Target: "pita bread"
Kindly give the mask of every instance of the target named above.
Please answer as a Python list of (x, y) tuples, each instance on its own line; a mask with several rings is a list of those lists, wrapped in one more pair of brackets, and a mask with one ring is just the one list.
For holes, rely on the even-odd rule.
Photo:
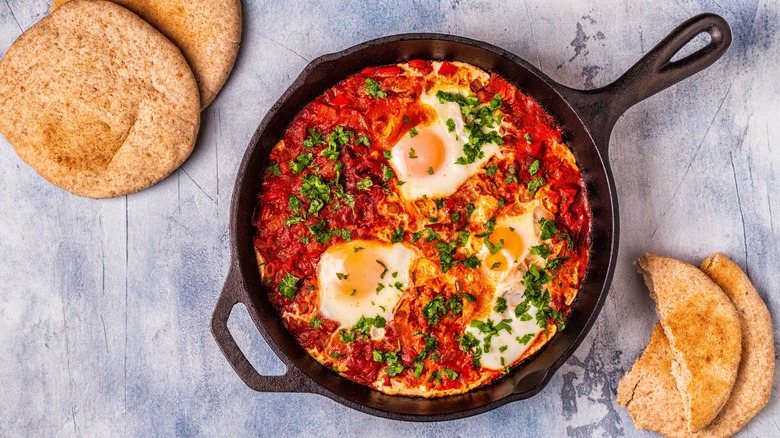
[(730, 398), (716, 419), (702, 431), (703, 435), (716, 437), (733, 435), (740, 430), (767, 404), (771, 393), (775, 363), (773, 330), (769, 312), (765, 304), (748, 278), (739, 266), (723, 254), (714, 253), (702, 263), (701, 268), (729, 297), (735, 305), (742, 324), (742, 359), (735, 385)]
[(197, 85), (188, 64), (176, 47), (154, 28), (129, 10), (108, 1), (75, 0), (37, 23), (17, 39), (0, 62), (0, 131), (14, 147), (19, 157), (50, 182), (78, 195), (99, 198), (123, 195), (148, 187), (171, 173), (190, 155), (196, 139), (200, 113)]
[(672, 353), (661, 325), (657, 324), (642, 355), (620, 381), (617, 391), (617, 402), (627, 408), (633, 419), (637, 428), (653, 431), (671, 437), (708, 437), (715, 438), (730, 437), (742, 429), (768, 402), (772, 386), (774, 366), (774, 340), (769, 312), (747, 277), (737, 265), (721, 254), (714, 254), (702, 263), (703, 271), (714, 280), (732, 300), (740, 316), (743, 332), (742, 345), (742, 359), (734, 388), (728, 401), (714, 421), (697, 433), (689, 433), (687, 426), (687, 421), (681, 409), (682, 399), (671, 374)]
[[(240, 0), (112, 0), (137, 14), (151, 24), (178, 46), (191, 66), (200, 90), (202, 108), (208, 107), (224, 84), (232, 69), (236, 58), (242, 31), (241, 4)], [(51, 7), (52, 12), (70, 0), (53, 0)]]
[(668, 341), (660, 324), (656, 324), (643, 353), (624, 377), (620, 380), (617, 390), (617, 402), (628, 410), (638, 430), (647, 430), (662, 434), (668, 437), (679, 437), (694, 436), (688, 430), (688, 422), (682, 407), (683, 401), (674, 378), (671, 373), (673, 357)]
[(696, 267), (674, 259), (648, 254), (637, 261), (638, 269), (643, 275), (651, 296), (656, 301), (656, 309), (672, 353), (671, 373), (675, 380), (680, 393), (689, 431), (696, 432), (710, 423), (718, 414), (727, 401), (735, 382), (741, 356), (741, 330), (739, 318), (735, 308), (725, 293), (708, 277)]

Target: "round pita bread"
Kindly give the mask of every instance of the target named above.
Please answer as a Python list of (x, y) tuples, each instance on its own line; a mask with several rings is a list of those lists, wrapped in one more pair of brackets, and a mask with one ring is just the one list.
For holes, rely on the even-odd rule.
[(33, 26), (16, 40), (0, 63), (0, 131), (14, 147), (19, 157), (49, 181), (77, 195), (100, 198), (124, 195), (148, 187), (171, 173), (190, 155), (195, 142), (199, 124), (200, 106), (197, 84), (187, 63), (176, 46), (150, 25), (129, 10), (108, 1), (75, 0)]
[[(241, 4), (240, 0), (111, 0), (134, 12), (151, 24), (178, 46), (189, 63), (192, 69), (199, 87), (201, 98), (201, 108), (207, 107), (213, 100), (224, 84), (232, 69), (237, 55), (242, 29)], [(51, 7), (52, 12), (70, 0), (53, 0)]]
[(727, 401), (735, 383), (741, 357), (741, 327), (737, 311), (727, 295), (706, 275), (696, 267), (674, 259), (648, 254), (636, 261), (638, 269), (643, 275), (651, 296), (656, 303), (656, 309), (673, 356), (671, 371), (681, 395), (689, 431), (696, 432), (710, 423), (718, 414)]

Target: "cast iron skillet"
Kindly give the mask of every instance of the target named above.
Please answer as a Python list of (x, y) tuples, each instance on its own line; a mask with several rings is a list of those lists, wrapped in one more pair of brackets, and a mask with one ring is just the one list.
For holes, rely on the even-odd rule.
[[(323, 395), (357, 410), (382, 417), (412, 421), (439, 421), (464, 417), (484, 412), (513, 401), (531, 397), (543, 389), (554, 373), (572, 354), (588, 333), (604, 302), (613, 275), (618, 245), (618, 212), (614, 183), (608, 160), (608, 145), (611, 131), (618, 118), (632, 105), (708, 67), (726, 51), (731, 41), (731, 30), (724, 18), (711, 14), (704, 14), (692, 18), (679, 26), (616, 81), (603, 88), (587, 91), (574, 90), (554, 82), (526, 61), (493, 45), (455, 36), (435, 34), (403, 34), (368, 41), (338, 53), (322, 56), (309, 64), (263, 119), (252, 139), (239, 169), (232, 199), (230, 229), (232, 258), (228, 275), (211, 321), (213, 335), (234, 370), (249, 387), (263, 392), (305, 392)], [(581, 169), (592, 209), (590, 264), (564, 330), (528, 361), (497, 382), (460, 395), (431, 399), (386, 395), (343, 378), (317, 362), (302, 349), (283, 325), (280, 317), (268, 300), (258, 272), (253, 245), (252, 217), (270, 152), (294, 116), (311, 100), (346, 77), (367, 67), (403, 62), (412, 59), (458, 60), (498, 73), (539, 102), (559, 123)], [(288, 368), (283, 376), (261, 376), (247, 360), (226, 326), (233, 306), (239, 302), (245, 305), (251, 318), (266, 341)], [(672, 57), (696, 36), (705, 32), (712, 38), (706, 46), (673, 63)]]

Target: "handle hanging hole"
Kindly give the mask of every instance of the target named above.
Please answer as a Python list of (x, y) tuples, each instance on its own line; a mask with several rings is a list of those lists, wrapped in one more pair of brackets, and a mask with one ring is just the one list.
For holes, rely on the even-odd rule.
[(713, 41), (711, 36), (707, 31), (702, 31), (694, 37), (673, 56), (670, 62), (673, 63), (683, 59), (708, 46)]
[(268, 346), (261, 336), (251, 319), (245, 306), (241, 303), (237, 303), (231, 311), (227, 324), (229, 331), (233, 336), (237, 344), (250, 363), (260, 375), (267, 376), (281, 376), (285, 374), (286, 368), (284, 364)]

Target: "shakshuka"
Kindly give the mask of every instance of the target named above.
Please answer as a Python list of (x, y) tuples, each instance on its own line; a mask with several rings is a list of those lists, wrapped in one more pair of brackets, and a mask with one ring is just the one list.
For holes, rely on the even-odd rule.
[(254, 243), (262, 279), (287, 328), (312, 357), (342, 376), (388, 394), (433, 397), (462, 393), (500, 378), (544, 346), (564, 325), (587, 268), (591, 214), (581, 174), (557, 124), (536, 101), (499, 76), (464, 63), (414, 60), (401, 64), (367, 68), (332, 87), (300, 110), (271, 152), (254, 217), (257, 232)]

